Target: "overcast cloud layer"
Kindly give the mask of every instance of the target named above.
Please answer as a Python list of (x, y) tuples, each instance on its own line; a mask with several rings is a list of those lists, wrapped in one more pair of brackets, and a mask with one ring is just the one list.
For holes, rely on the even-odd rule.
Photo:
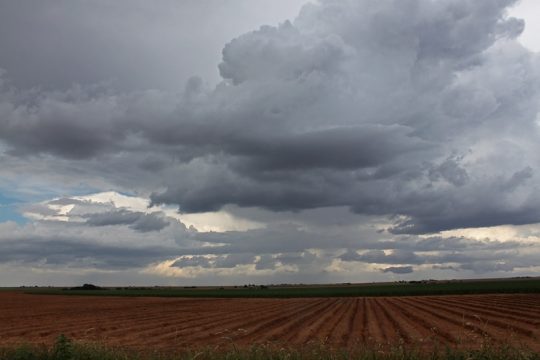
[[(82, 277), (137, 282), (122, 272), (138, 268), (141, 283), (176, 277), (207, 283), (222, 281), (326, 281), (386, 279), (390, 276), (456, 277), (538, 273), (533, 257), (540, 252), (536, 224), (540, 222), (540, 58), (517, 41), (525, 22), (507, 15), (515, 0), (354, 0), (324, 0), (304, 6), (294, 20), (248, 32), (225, 43), (218, 68), (221, 81), (194, 76), (185, 81), (191, 65), (173, 57), (132, 59), (132, 52), (122, 48), (85, 70), (84, 53), (67, 53), (71, 66), (56, 72), (52, 79), (46, 51), (39, 75), (19, 75), (35, 58), (17, 67), (9, 57), (0, 57), (0, 67), (10, 68), (0, 73), (0, 195), (16, 198), (17, 210), (28, 222), (0, 222), (1, 265), (10, 268), (24, 266), (60, 273), (70, 268)], [(92, 30), (80, 33), (92, 36), (88, 49), (108, 51), (95, 29), (123, 38), (121, 30), (94, 25), (91, 13), (83, 23)], [(509, 226), (514, 237), (472, 236), (478, 228)], [(164, 1), (150, 18), (138, 19), (133, 24), (157, 22), (173, 4)], [(127, 82), (130, 67), (145, 69), (148, 63), (159, 68), (159, 76), (149, 71)], [(92, 11), (106, 11), (113, 20), (120, 9), (98, 1)], [(204, 230), (204, 221), (220, 223), (217, 233)], [(80, 14), (86, 6), (72, 5), (62, 14)], [(53, 53), (56, 47), (49, 36), (39, 43)], [(13, 49), (12, 38), (2, 35), (0, 46)], [(164, 79), (183, 79), (178, 91)], [(25, 279), (48, 281), (54, 276), (36, 276)], [(23, 2), (11, 12), (25, 12)], [(135, 44), (146, 40), (128, 37)], [(142, 16), (142, 8), (129, 13)], [(110, 191), (104, 195), (78, 195)]]

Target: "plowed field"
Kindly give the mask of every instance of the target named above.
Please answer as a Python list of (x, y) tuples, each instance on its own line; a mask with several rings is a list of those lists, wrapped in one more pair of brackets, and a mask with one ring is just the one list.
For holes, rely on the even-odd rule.
[(240, 299), (131, 298), (34, 295), (11, 292), (0, 292), (0, 345), (20, 343), (51, 343), (60, 332), (75, 340), (104, 342), (111, 345), (119, 345), (137, 348), (169, 348), (185, 346), (228, 344), (232, 342), (238, 346), (271, 342), (290, 345), (299, 345), (314, 341), (321, 341), (334, 346), (354, 346), (358, 344), (391, 344), (406, 343), (429, 347), (437, 344), (476, 347), (485, 339), (503, 340), (526, 345), (535, 350), (540, 350), (540, 295), (484, 295), (381, 298)]

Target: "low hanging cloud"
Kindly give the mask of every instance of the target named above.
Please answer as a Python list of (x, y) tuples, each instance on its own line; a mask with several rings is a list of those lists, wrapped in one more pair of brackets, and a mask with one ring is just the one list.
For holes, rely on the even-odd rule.
[[(84, 273), (98, 270), (103, 273), (96, 279), (114, 279), (119, 272), (142, 274), (141, 279), (162, 279), (173, 276), (179, 280), (196, 279), (215, 284), (218, 278), (230, 283), (275, 282), (339, 282), (349, 278), (358, 281), (386, 280), (400, 274), (412, 274), (417, 279), (444, 277), (450, 272), (452, 277), (499, 276), (510, 273), (521, 274), (535, 271), (540, 253), (540, 231), (538, 227), (526, 227), (516, 233), (515, 240), (502, 241), (486, 238), (476, 239), (464, 236), (434, 236), (396, 235), (380, 232), (378, 226), (359, 215), (351, 214), (340, 220), (330, 218), (341, 211), (337, 209), (319, 209), (300, 213), (296, 217), (278, 213), (273, 221), (261, 228), (238, 231), (206, 232), (187, 227), (170, 213), (152, 212), (145, 214), (161, 217), (170, 224), (157, 231), (141, 231), (132, 227), (149, 200), (110, 193), (103, 193), (83, 197), (54, 199), (25, 207), (28, 213), (33, 212), (35, 220), (26, 224), (10, 222), (0, 223), (0, 263), (12, 269), (36, 269), (37, 273), (71, 274), (75, 272)], [(327, 223), (320, 224), (318, 218), (327, 218)], [(376, 217), (375, 224), (382, 219)]]
[(387, 273), (402, 274), (409, 274), (414, 272), (412, 271), (414, 271), (412, 266), (404, 266), (402, 267), (388, 267), (381, 270), (383, 273)]
[(165, 218), (162, 213), (156, 212), (147, 214), (140, 212), (135, 212), (123, 209), (107, 212), (86, 214), (83, 217), (87, 219), (86, 224), (93, 226), (129, 225), (133, 229), (141, 232), (158, 231), (169, 225), (169, 223)]
[[(295, 21), (264, 27), (240, 36), (225, 45), (219, 71), (224, 81), (209, 89), (199, 77), (189, 80), (182, 96), (158, 90), (120, 92), (107, 85), (77, 86), (65, 91), (18, 90), (9, 84), (9, 73), (3, 74), (0, 93), (0, 140), (6, 148), (1, 157), (7, 161), (29, 164), (37, 158), (75, 178), (79, 168), (90, 178), (151, 195), (152, 205), (177, 205), (182, 213), (215, 211), (229, 205), (298, 212), (325, 207), (346, 207), (356, 214), (388, 217), (394, 222), (386, 229), (393, 234), (422, 234), (460, 228), (528, 224), (540, 222), (539, 159), (540, 62), (538, 55), (522, 47), (515, 39), (523, 30), (524, 22), (507, 16), (507, 9), (517, 1), (420, 0), (342, 1), (325, 0), (304, 6)], [(102, 214), (87, 218), (89, 226), (114, 220), (144, 232), (163, 229), (167, 222), (157, 215), (116, 213), (107, 220)]]

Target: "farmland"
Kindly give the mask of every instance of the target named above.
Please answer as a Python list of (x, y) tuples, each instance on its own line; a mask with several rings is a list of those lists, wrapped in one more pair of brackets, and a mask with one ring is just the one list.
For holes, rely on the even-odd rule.
[(170, 349), (203, 346), (224, 346), (232, 344), (239, 347), (246, 347), (255, 344), (271, 344), (291, 346), (301, 346), (311, 343), (322, 343), (326, 346), (338, 348), (352, 348), (360, 344), (381, 347), (403, 344), (430, 349), (439, 346), (474, 348), (488, 340), (509, 342), (516, 345), (523, 345), (540, 352), (540, 294), (512, 294), (381, 297), (352, 297), (265, 299), (232, 298), (107, 297), (31, 295), (16, 291), (0, 291), (0, 346), (11, 346), (22, 342), (51, 344), (58, 334), (62, 333), (76, 341), (101, 343), (135, 349)]
[(428, 281), (385, 283), (346, 284), (320, 285), (292, 285), (258, 286), (198, 287), (113, 287), (90, 291), (78, 289), (44, 288), (37, 288), (23, 289), (27, 292), (37, 294), (98, 296), (159, 297), (225, 298), (282, 298), (315, 297), (400, 296), (435, 295), (480, 294), (509, 293), (540, 293), (540, 278), (515, 278), (513, 279), (459, 280), (447, 281)]

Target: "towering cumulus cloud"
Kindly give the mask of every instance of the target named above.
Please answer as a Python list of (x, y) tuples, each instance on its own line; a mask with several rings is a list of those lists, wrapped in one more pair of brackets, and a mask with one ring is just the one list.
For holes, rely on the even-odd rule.
[(176, 181), (169, 183), (167, 191), (153, 195), (154, 202), (176, 203), (185, 211), (207, 211), (229, 204), (264, 207), (275, 210), (298, 210), (329, 206), (349, 206), (355, 213), (400, 216), (391, 231), (398, 233), (422, 233), (455, 228), (538, 222), (540, 218), (540, 200), (537, 187), (539, 86), (538, 58), (513, 40), (523, 29), (523, 22), (506, 16), (506, 8), (515, 1), (418, 0), (410, 1), (385, 0), (381, 1), (326, 1), (304, 7), (294, 23), (287, 22), (277, 27), (266, 26), (233, 40), (225, 46), (220, 71), (225, 81), (198, 106), (184, 105), (180, 119), (145, 131), (145, 135), (154, 142), (180, 144), (201, 149), (205, 180), (199, 183)]
[[(178, 205), (182, 212), (214, 211), (228, 204), (280, 210), (299, 210), (343, 205), (360, 214), (392, 216), (395, 220), (392, 233), (423, 233), (456, 228), (540, 222), (540, 193), (537, 186), (538, 150), (539, 72), (538, 57), (514, 41), (525, 25), (519, 20), (507, 17), (506, 9), (516, 1), (429, 0), (335, 1), (327, 0), (304, 6), (296, 20), (246, 33), (225, 45), (219, 70), (224, 80), (214, 90), (206, 89), (201, 79), (191, 78), (181, 99), (156, 91), (117, 94), (109, 90), (78, 87), (60, 93), (14, 90), (4, 83), (0, 107), (0, 134), (12, 156), (43, 154), (84, 162), (103, 157), (108, 161), (121, 157), (125, 171), (162, 173), (141, 186), (153, 193), (152, 202)], [(140, 153), (153, 155), (144, 163)]]

